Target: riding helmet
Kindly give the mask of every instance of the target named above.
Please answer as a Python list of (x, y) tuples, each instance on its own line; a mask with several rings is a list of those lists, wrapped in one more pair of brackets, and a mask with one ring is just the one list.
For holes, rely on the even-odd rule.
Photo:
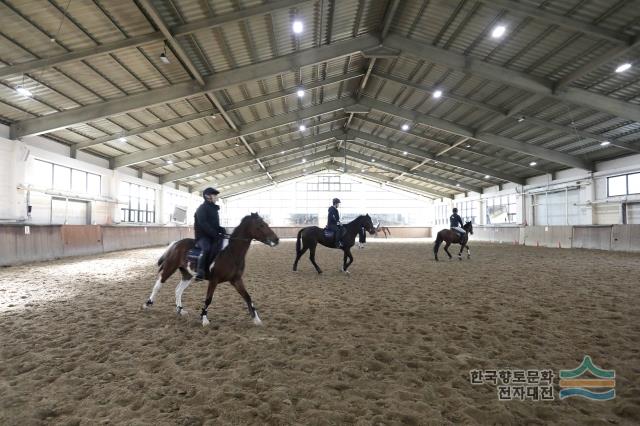
[(335, 198), (332, 200), (332, 204), (334, 205), (342, 202), (340, 200), (339, 198)]
[(205, 189), (202, 194), (203, 196), (204, 197), (208, 195), (217, 195), (220, 193), (217, 189), (210, 187), (209, 187)]
[(454, 207), (452, 211), (454, 212), (452, 213), (457, 213), (458, 211), (458, 209)]

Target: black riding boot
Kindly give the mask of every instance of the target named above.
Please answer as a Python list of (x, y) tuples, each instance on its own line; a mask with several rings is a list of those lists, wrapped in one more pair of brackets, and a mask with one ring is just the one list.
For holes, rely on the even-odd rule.
[(197, 265), (196, 277), (194, 278), (197, 280), (202, 280), (206, 278), (207, 261), (207, 257), (208, 257), (206, 253), (201, 253), (198, 258)]

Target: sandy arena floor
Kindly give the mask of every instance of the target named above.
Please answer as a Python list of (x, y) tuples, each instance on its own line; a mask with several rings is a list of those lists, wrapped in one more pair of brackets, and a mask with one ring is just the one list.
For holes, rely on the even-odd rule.
[[(183, 318), (175, 316), (173, 293), (178, 275), (162, 290), (154, 309), (144, 312), (140, 309), (155, 282), (155, 261), (164, 249), (147, 249), (0, 269), (0, 425), (62, 424), (198, 425), (203, 424), (354, 424), (359, 425), (382, 424), (639, 424), (640, 414), (640, 254), (472, 244), (473, 260), (433, 262), (430, 242), (370, 242), (364, 250), (356, 249), (350, 277), (338, 272), (342, 253), (320, 247), (317, 258), (325, 273), (318, 277), (307, 258), (301, 260), (300, 273), (291, 273), (295, 245), (288, 240), (273, 250), (257, 243), (249, 252), (245, 282), (265, 325), (254, 327), (239, 295), (229, 285), (218, 286), (209, 315), (212, 325), (204, 330), (197, 318), (205, 292), (205, 284), (193, 284), (182, 298), (191, 315)], [(495, 386), (470, 384), (469, 370), (479, 369), (575, 369), (587, 353), (602, 368), (616, 370), (616, 399), (604, 403), (575, 398), (545, 402), (498, 401)]]

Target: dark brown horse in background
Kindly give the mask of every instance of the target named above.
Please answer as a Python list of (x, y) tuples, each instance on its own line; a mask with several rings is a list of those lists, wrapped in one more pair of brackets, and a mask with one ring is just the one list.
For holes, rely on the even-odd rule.
[[(229, 244), (217, 256), (213, 264), (210, 268), (208, 289), (201, 316), (203, 326), (208, 325), (207, 310), (212, 301), (214, 290), (219, 283), (229, 281), (246, 302), (251, 317), (256, 325), (260, 325), (261, 321), (249, 295), (245, 288), (242, 278), (245, 267), (245, 258), (252, 240), (256, 240), (273, 247), (279, 243), (279, 238), (256, 212), (245, 217), (229, 237)], [(181, 297), (183, 292), (192, 283), (194, 274), (186, 254), (195, 246), (195, 239), (187, 238), (171, 244), (158, 261), (159, 269), (159, 275), (149, 299), (142, 307), (146, 309), (152, 306), (162, 285), (174, 274), (176, 270), (180, 270), (183, 278), (175, 289), (177, 314), (185, 315), (186, 311), (182, 306)]]
[(449, 246), (452, 244), (460, 244), (461, 246), (458, 256), (459, 260), (462, 260), (462, 253), (465, 246), (467, 250), (467, 258), (470, 259), (470, 251), (468, 245), (467, 246), (469, 234), (473, 235), (473, 229), (471, 221), (464, 223), (463, 229), (466, 231), (465, 235), (461, 238), (459, 233), (450, 229), (444, 229), (438, 232), (434, 247), (435, 260), (438, 261), (438, 251), (440, 246), (443, 241), (446, 243), (444, 249), (451, 260), (452, 256), (448, 250)]
[[(297, 271), (298, 262), (302, 255), (309, 249), (310, 255), (310, 260), (318, 273), (322, 273), (322, 271), (315, 261), (315, 252), (318, 243), (329, 248), (336, 248), (333, 236), (327, 239), (322, 228), (315, 226), (302, 228), (297, 234), (296, 247), (296, 257), (293, 267), (293, 271)], [(355, 239), (362, 227), (372, 235), (375, 233), (371, 218), (368, 214), (359, 216), (357, 218), (343, 226), (345, 232), (342, 238), (343, 247), (339, 248), (344, 252), (342, 271), (348, 274), (347, 269), (353, 261), (351, 250), (355, 243)]]

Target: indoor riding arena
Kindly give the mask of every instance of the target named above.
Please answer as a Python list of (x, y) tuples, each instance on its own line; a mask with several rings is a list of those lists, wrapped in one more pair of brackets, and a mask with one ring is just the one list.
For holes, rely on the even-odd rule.
[(640, 425), (640, 3), (630, 0), (2, 0), (0, 4), (0, 425)]

